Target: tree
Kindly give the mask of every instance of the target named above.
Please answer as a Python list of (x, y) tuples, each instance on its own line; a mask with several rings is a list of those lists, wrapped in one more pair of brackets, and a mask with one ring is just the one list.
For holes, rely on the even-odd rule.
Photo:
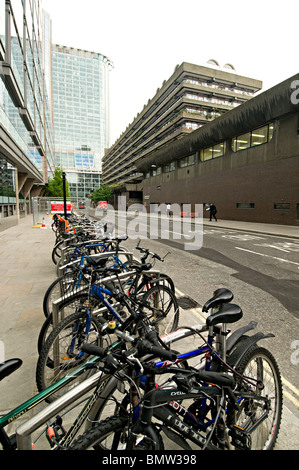
[(91, 195), (90, 198), (92, 202), (96, 203), (99, 201), (106, 201), (108, 202), (111, 197), (113, 193), (112, 189), (110, 188), (108, 184), (102, 184), (100, 188), (95, 190)]
[[(54, 169), (54, 174), (52, 179), (49, 179), (49, 183), (46, 187), (46, 194), (44, 195), (51, 197), (62, 197), (64, 196), (63, 191), (63, 181), (62, 177), (63, 169), (59, 165)], [(66, 196), (69, 197), (70, 196), (69, 185), (67, 181), (65, 181), (66, 192)]]

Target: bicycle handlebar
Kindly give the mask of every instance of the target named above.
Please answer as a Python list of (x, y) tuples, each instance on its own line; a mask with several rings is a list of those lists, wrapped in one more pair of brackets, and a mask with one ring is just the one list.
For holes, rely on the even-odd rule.
[(136, 246), (136, 249), (140, 251), (140, 252), (145, 254), (145, 256), (143, 258), (144, 260), (150, 255), (154, 258), (162, 262), (164, 262), (165, 259), (168, 254), (170, 254), (170, 252), (166, 253), (163, 258), (161, 257), (157, 254), (149, 251), (149, 249), (143, 248), (139, 246), (140, 242), (140, 240), (139, 240)]
[[(166, 360), (173, 362), (177, 359), (177, 354), (171, 350), (167, 350), (162, 347), (154, 341), (155, 344), (153, 344), (153, 336), (148, 335), (149, 339), (135, 338), (117, 329), (112, 330), (118, 337), (127, 342), (131, 342), (139, 353), (143, 355), (152, 354)], [(82, 351), (93, 355), (98, 356), (103, 359), (114, 354), (109, 354), (108, 350), (99, 346), (88, 344), (82, 345)]]

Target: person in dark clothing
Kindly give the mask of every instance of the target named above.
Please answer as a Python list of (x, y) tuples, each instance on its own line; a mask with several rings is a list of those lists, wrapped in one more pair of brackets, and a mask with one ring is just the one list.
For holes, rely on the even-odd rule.
[(217, 220), (216, 215), (217, 211), (216, 206), (214, 204), (210, 204), (210, 221), (212, 221), (213, 216), (215, 220), (216, 222)]

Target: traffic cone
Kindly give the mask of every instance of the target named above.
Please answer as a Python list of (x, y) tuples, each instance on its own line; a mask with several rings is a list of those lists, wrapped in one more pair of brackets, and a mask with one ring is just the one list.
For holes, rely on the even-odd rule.
[(43, 216), (43, 219), (41, 229), (47, 229), (45, 222), (45, 218)]

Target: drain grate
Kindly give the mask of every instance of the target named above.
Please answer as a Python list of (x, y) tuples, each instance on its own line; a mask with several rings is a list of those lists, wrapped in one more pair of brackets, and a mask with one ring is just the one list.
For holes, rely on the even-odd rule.
[(193, 299), (189, 297), (183, 296), (185, 297), (180, 297), (176, 300), (178, 300), (179, 307), (180, 307), (183, 309), (189, 309), (199, 307), (199, 306), (198, 302)]

